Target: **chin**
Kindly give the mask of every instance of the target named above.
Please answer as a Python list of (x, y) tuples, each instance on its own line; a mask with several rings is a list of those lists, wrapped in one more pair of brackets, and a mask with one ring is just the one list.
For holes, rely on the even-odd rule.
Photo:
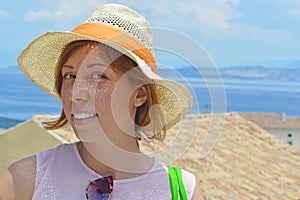
[(103, 134), (103, 131), (98, 122), (98, 120), (94, 120), (87, 124), (74, 125), (76, 124), (72, 123), (72, 126), (74, 130), (75, 134), (78, 138), (80, 141), (85, 142), (94, 142), (98, 140), (100, 135)]

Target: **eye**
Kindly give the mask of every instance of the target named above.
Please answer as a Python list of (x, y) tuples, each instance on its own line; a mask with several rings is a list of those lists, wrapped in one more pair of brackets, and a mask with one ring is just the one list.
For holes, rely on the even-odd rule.
[(107, 79), (105, 75), (103, 73), (97, 72), (92, 74), (91, 73), (90, 79), (100, 81), (98, 80)]
[(71, 73), (65, 73), (67, 74), (63, 75), (63, 78), (66, 79), (76, 79), (76, 75)]

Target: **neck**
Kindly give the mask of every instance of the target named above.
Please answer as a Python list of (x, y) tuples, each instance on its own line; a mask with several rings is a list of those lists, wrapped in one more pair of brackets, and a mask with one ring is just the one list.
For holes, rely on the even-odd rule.
[(94, 144), (80, 142), (77, 144), (78, 150), (82, 159), (87, 166), (100, 175), (104, 177), (110, 175), (114, 177), (114, 179), (124, 179), (131, 178), (142, 175), (150, 170), (154, 164), (154, 160), (150, 157), (142, 153), (139, 149), (137, 145), (136, 140), (135, 143), (135, 148), (129, 148), (125, 151), (121, 149), (119, 153), (114, 153), (107, 149), (100, 148), (107, 145), (100, 145), (102, 144), (92, 143)]

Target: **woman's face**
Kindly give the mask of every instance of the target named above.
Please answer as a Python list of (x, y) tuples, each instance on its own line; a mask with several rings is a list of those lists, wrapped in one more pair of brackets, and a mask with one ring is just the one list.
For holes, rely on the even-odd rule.
[[(104, 53), (102, 46), (95, 44), (87, 44), (73, 51), (62, 67), (61, 72), (63, 79), (61, 93), (64, 110), (67, 119), (74, 129), (80, 140), (88, 142), (94, 141), (99, 133), (104, 133), (109, 139), (117, 141), (129, 135), (133, 136), (134, 132), (134, 119), (136, 111), (136, 107), (141, 104), (139, 90), (133, 86), (124, 72), (122, 72), (111, 66), (111, 62)], [(117, 135), (111, 133), (119, 133), (121, 132), (127, 132), (128, 134)]]

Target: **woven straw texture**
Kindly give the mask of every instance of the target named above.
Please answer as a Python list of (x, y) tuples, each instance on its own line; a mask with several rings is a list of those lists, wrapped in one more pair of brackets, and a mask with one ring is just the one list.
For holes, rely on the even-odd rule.
[[(114, 27), (128, 34), (145, 45), (147, 48), (153, 52), (153, 35), (152, 30), (149, 24), (145, 18), (136, 12), (126, 7), (121, 5), (111, 4), (106, 4), (96, 9), (92, 14), (87, 20), (86, 22), (90, 22), (94, 23), (103, 24)], [(114, 5), (114, 9), (112, 9), (112, 5)]]

